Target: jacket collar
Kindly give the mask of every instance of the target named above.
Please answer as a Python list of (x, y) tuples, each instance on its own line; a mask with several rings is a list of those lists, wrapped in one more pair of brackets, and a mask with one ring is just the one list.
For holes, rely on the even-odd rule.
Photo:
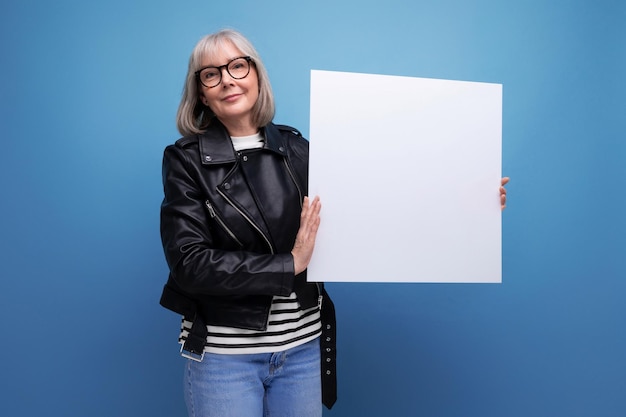
[[(232, 144), (232, 141), (226, 129), (217, 119), (213, 119), (205, 132), (199, 135), (199, 147), (202, 164), (217, 164), (233, 162), (237, 161), (237, 154)], [(287, 152), (285, 139), (278, 129), (272, 122), (260, 129), (265, 139), (264, 149), (277, 153), (277, 154), (285, 156)]]

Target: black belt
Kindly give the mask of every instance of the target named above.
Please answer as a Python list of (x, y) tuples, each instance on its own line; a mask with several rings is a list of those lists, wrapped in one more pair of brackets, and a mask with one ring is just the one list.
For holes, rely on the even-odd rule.
[(196, 361), (201, 362), (204, 356), (204, 349), (208, 332), (206, 325), (200, 315), (196, 314), (193, 320), (193, 323), (188, 335), (184, 343), (181, 347), (181, 355), (186, 358)]

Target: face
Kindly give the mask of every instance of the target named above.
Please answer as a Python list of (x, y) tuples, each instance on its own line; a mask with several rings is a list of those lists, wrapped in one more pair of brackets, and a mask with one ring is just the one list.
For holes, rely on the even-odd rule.
[[(256, 133), (256, 126), (252, 126), (251, 117), (251, 111), (259, 96), (259, 88), (258, 77), (255, 66), (251, 64), (250, 72), (244, 79), (233, 79), (226, 70), (222, 68), (221, 83), (211, 88), (199, 85), (201, 101), (213, 111), (218, 119), (230, 130), (235, 127), (240, 128), (247, 126), (255, 130), (249, 134)], [(202, 62), (202, 67), (209, 66), (220, 66), (226, 64), (233, 59), (244, 55), (240, 50), (229, 42), (210, 59), (205, 57)]]

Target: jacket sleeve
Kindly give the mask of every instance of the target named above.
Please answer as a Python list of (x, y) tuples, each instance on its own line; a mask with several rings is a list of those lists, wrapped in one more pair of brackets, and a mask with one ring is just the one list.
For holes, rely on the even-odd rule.
[(162, 242), (171, 277), (182, 290), (190, 294), (205, 295), (231, 296), (254, 295), (278, 295), (287, 296), (293, 291), (294, 277), (294, 267), (292, 253), (272, 254), (262, 254), (245, 251), (222, 250), (215, 245), (208, 226), (207, 209), (204, 205), (203, 194), (193, 176), (194, 168), (188, 153), (176, 145), (171, 145), (165, 149), (162, 169), (164, 193), (164, 199), (161, 206), (160, 225)]

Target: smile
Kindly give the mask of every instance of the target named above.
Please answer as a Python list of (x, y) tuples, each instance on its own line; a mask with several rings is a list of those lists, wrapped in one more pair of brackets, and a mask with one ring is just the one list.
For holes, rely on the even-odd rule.
[(235, 100), (241, 96), (241, 94), (234, 94), (227, 96), (222, 99), (222, 101), (230, 102)]

